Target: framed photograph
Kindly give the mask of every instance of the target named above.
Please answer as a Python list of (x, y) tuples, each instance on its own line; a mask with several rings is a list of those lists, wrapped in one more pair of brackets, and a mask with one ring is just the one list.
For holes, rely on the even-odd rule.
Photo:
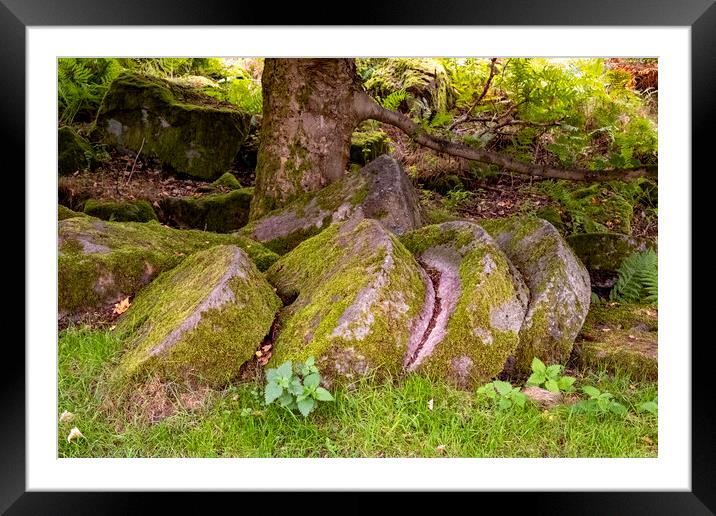
[[(317, 24), (310, 14), (294, 17), (295, 6), (276, 14), (267, 7), (227, 8), (219, 2), (133, 2), (121, 5), (92, 1), (0, 0), (0, 58), (4, 72), (0, 111), (4, 116), (6, 152), (20, 156), (25, 168), (25, 351), (4, 374), (6, 424), (3, 433), (0, 508), (10, 514), (53, 513), (59, 504), (83, 505), (83, 512), (110, 513), (141, 509), (144, 491), (461, 491), (495, 497), (508, 490), (524, 508), (560, 506), (567, 513), (614, 514), (626, 506), (635, 514), (709, 514), (716, 510), (713, 405), (707, 380), (708, 346), (694, 345), (692, 321), (708, 317), (692, 298), (692, 270), (698, 256), (693, 254), (692, 171), (710, 148), (706, 138), (714, 113), (716, 7), (709, 1), (691, 0), (670, 5), (644, 0), (625, 6), (615, 2), (510, 2), (481, 7), (464, 2), (440, 7), (425, 3), (393, 11), (378, 3), (359, 6), (348, 24), (333, 20)], [(115, 456), (106, 448), (123, 444), (120, 429), (93, 452), (73, 454), (58, 448), (58, 441), (87, 439), (78, 423), (59, 424), (58, 381), (62, 368), (74, 367), (58, 358), (58, 228), (56, 208), (58, 204), (58, 118), (81, 118), (81, 107), (58, 102), (58, 74), (63, 65), (59, 59), (112, 58), (128, 69), (141, 59), (161, 56), (168, 76), (188, 58), (364, 58), (482, 58), (473, 66), (484, 76), (485, 92), (472, 95), (478, 105), (493, 79), (511, 61), (548, 60), (609, 58), (613, 62), (642, 61), (658, 71), (658, 109), (653, 103), (653, 118), (658, 117), (658, 181), (662, 186), (658, 213), (660, 275), (658, 374), (658, 433), (640, 443), (653, 449), (647, 456), (627, 449), (615, 454), (545, 453), (527, 453), (491, 458), (451, 455), (442, 442), (430, 443), (435, 455), (331, 454), (332, 438), (324, 435), (326, 454), (278, 458), (242, 452), (221, 454), (209, 446), (174, 459), (156, 433), (144, 437), (158, 440), (159, 458), (127, 445)], [(454, 115), (439, 122), (440, 109), (378, 91), (371, 116), (414, 136), (420, 132), (409, 116), (384, 114), (388, 111), (434, 110), (425, 128), (452, 128), (462, 122)], [(155, 186), (137, 182), (147, 156), (162, 154), (159, 146), (140, 137), (123, 155), (112, 150), (111, 159), (122, 163), (124, 185), (137, 184), (135, 194)], [(219, 173), (236, 164), (230, 160), (210, 177), (243, 182), (258, 167), (253, 153), (227, 178)], [(633, 147), (646, 145), (643, 131), (637, 142), (606, 166), (642, 173), (646, 166), (631, 160)], [(512, 120), (509, 108), (498, 115), (516, 127), (560, 125), (567, 118)], [(172, 165), (185, 180), (202, 149), (191, 147)], [(444, 152), (445, 145), (417, 136), (419, 143)], [(367, 166), (374, 157), (365, 145), (357, 159)], [(107, 124), (126, 136), (126, 123), (108, 119)], [(460, 188), (446, 188), (453, 204), (460, 202)], [(164, 182), (184, 195), (193, 185)], [(296, 405), (297, 410), (310, 412), (323, 394), (318, 393), (309, 407)], [(496, 129), (493, 113), (480, 135)], [(365, 80), (378, 65), (370, 64), (361, 69)], [(623, 427), (638, 426), (638, 417), (626, 418)], [(200, 507), (203, 502), (183, 500), (184, 507)], [(337, 81), (342, 71), (332, 68), (327, 73)], [(201, 223), (205, 231), (212, 222), (205, 213)], [(261, 72), (254, 70), (253, 82), (260, 84)], [(121, 314), (127, 307), (118, 302), (114, 310)], [(545, 163), (531, 177), (550, 169)], [(441, 405), (431, 397), (428, 410)], [(242, 97), (251, 100), (250, 84)], [(246, 131), (256, 121), (246, 117)], [(243, 110), (261, 110), (247, 103)], [(225, 234), (239, 227), (215, 230)], [(230, 102), (228, 95), (215, 102)]]

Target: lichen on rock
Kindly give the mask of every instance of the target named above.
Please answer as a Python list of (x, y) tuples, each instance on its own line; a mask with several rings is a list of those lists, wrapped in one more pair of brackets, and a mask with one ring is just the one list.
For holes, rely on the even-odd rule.
[(279, 364), (287, 359), (302, 360), (313, 354), (328, 383), (337, 379), (352, 380), (371, 371), (393, 375), (401, 374), (405, 355), (413, 326), (422, 306), (425, 290), (419, 267), (410, 253), (374, 219), (350, 220), (342, 224), (333, 224), (318, 235), (305, 241), (274, 264), (267, 272), (267, 277), (287, 305), (279, 316), (279, 331), (272, 360)]
[(163, 79), (145, 76), (131, 72), (123, 72), (111, 84), (100, 106), (91, 136), (106, 144), (138, 153), (157, 159), (163, 164), (178, 172), (203, 179), (214, 180), (223, 174), (231, 165), (249, 131), (251, 115), (241, 111), (231, 104), (219, 102), (196, 89), (182, 86)]
[(246, 226), (241, 233), (262, 243), (279, 254), (284, 254), (306, 239), (319, 233), (333, 223), (338, 223), (351, 218), (372, 218), (378, 220), (387, 229), (399, 235), (422, 225), (422, 215), (417, 196), (409, 179), (398, 162), (390, 156), (383, 155), (358, 171), (349, 173), (342, 179), (316, 192), (306, 194), (285, 207), (270, 213)]
[(194, 230), (179, 230), (166, 227), (156, 222), (138, 223), (107, 222), (87, 216), (62, 219), (58, 224), (58, 300), (60, 316), (118, 301), (122, 298), (137, 292), (163, 271), (171, 269), (192, 253), (220, 244), (234, 244), (244, 249), (261, 271), (266, 269), (279, 257), (258, 243), (236, 235), (222, 235)]
[(591, 293), (589, 273), (556, 229), (547, 221), (531, 217), (512, 217), (514, 218), (484, 220), (479, 223), (490, 233), (509, 259), (521, 273), (530, 291), (530, 303), (520, 334), (520, 344), (516, 355), (515, 370), (524, 373), (529, 372), (532, 359), (536, 356), (546, 363), (566, 363), (572, 350), (574, 341), (583, 324), (590, 306)]
[(162, 379), (179, 380), (192, 376), (199, 383), (219, 388), (235, 377), (243, 363), (251, 359), (271, 327), (281, 302), (263, 276), (241, 248), (230, 245), (219, 245), (192, 255), (171, 271), (163, 273), (146, 289), (138, 295), (117, 326), (117, 332), (129, 340), (128, 350), (123, 357), (115, 374), (115, 379), (133, 380), (158, 374)]
[(520, 275), (490, 236), (476, 224), (462, 220), (424, 227), (404, 235), (401, 240), (415, 255), (430, 277), (424, 308), (424, 328), (414, 334), (405, 358), (406, 369), (446, 379), (452, 384), (464, 388), (469, 388), (484, 382), (499, 374), (508, 358), (516, 351), (519, 341), (519, 333), (527, 309), (528, 291)]

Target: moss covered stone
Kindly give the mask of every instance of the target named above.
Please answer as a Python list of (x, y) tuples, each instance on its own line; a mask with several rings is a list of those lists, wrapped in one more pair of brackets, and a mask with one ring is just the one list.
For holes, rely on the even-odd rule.
[(90, 168), (94, 165), (95, 161), (93, 149), (89, 142), (78, 134), (73, 128), (67, 126), (58, 129), (58, 173), (60, 176), (69, 175), (77, 171), (86, 170)]
[(58, 205), (58, 221), (60, 221), (68, 218), (79, 217), (87, 217), (88, 215), (84, 213), (74, 211), (69, 208), (62, 205)]
[(117, 326), (117, 331), (129, 340), (129, 346), (115, 373), (115, 380), (133, 380), (158, 375), (164, 380), (182, 381), (188, 377), (213, 387), (220, 387), (235, 377), (243, 363), (251, 359), (271, 327), (281, 302), (263, 276), (241, 248), (229, 245), (219, 245), (192, 255), (175, 268), (162, 274), (146, 289), (138, 295)]
[(425, 287), (418, 264), (408, 250), (375, 220), (366, 219), (361, 221), (351, 220), (339, 225), (335, 224), (302, 243), (275, 263), (267, 272), (267, 277), (287, 305), (279, 317), (279, 334), (274, 346), (272, 362), (279, 364), (287, 359), (302, 360), (313, 354), (328, 383), (340, 379), (354, 379), (371, 371), (393, 375), (401, 374), (408, 344), (425, 297)]
[(570, 356), (575, 338), (583, 324), (589, 308), (591, 296), (589, 273), (556, 229), (548, 221), (530, 217), (513, 217), (515, 218), (486, 220), (479, 222), (492, 236), (522, 275), (530, 291), (530, 303), (520, 334), (520, 344), (517, 351), (515, 369), (524, 373), (529, 372), (533, 357), (538, 357), (546, 363), (565, 363)]
[(120, 299), (137, 292), (163, 271), (171, 269), (192, 253), (220, 244), (234, 244), (244, 249), (260, 270), (265, 270), (279, 257), (258, 243), (236, 235), (222, 235), (194, 230), (179, 230), (166, 227), (156, 222), (138, 223), (105, 222), (95, 218), (85, 216), (65, 219), (59, 222), (58, 302), (60, 315), (71, 313), (116, 302)]
[(122, 222), (148, 222), (152, 220), (158, 220), (155, 212), (151, 204), (145, 200), (123, 201), (113, 201), (89, 199), (84, 204), (84, 213), (103, 220)]
[(110, 86), (99, 109), (92, 136), (112, 146), (137, 152), (142, 148), (141, 155), (156, 158), (164, 165), (184, 174), (209, 180), (217, 179), (230, 167), (249, 131), (251, 115), (238, 110), (234, 105), (220, 102), (194, 89), (157, 78), (144, 76), (130, 72), (124, 72), (117, 77)]
[(592, 305), (574, 348), (574, 357), (576, 365), (582, 369), (599, 371), (605, 369), (613, 373), (627, 374), (634, 379), (658, 380), (658, 312), (654, 307), (635, 305), (619, 305), (610, 303)]
[(390, 140), (387, 134), (381, 130), (372, 129), (365, 127), (360, 127), (353, 132), (351, 139), (350, 156), (350, 162), (364, 165), (383, 154), (387, 154), (390, 150)]
[(399, 163), (392, 157), (383, 155), (358, 171), (347, 173), (344, 178), (314, 193), (308, 193), (281, 209), (271, 212), (264, 217), (247, 225), (241, 232), (280, 254), (287, 252), (306, 239), (317, 234), (331, 224), (350, 219), (375, 218), (387, 229), (399, 235), (422, 225), (422, 215), (417, 195), (409, 179)]
[(442, 64), (437, 60), (429, 58), (396, 58), (386, 60), (376, 69), (364, 85), (366, 89), (375, 95), (384, 98), (396, 91), (404, 90), (408, 95), (406, 101), (407, 107), (421, 117), (428, 117), (438, 112), (445, 112), (453, 107), (456, 96), (449, 75)]
[(229, 190), (236, 190), (241, 189), (241, 185), (237, 178), (230, 172), (226, 172), (216, 180), (210, 184), (215, 187), (221, 187), (225, 188)]
[(527, 310), (529, 293), (521, 276), (490, 236), (475, 223), (456, 221), (420, 228), (401, 237), (401, 242), (413, 252), (430, 277), (426, 285), (427, 292), (422, 324), (425, 328), (415, 334), (406, 356), (406, 369), (442, 378), (459, 387), (471, 388), (487, 381), (501, 372), (508, 358), (515, 353), (519, 343), (519, 333)]
[(249, 210), (252, 194), (252, 188), (243, 188), (224, 194), (212, 194), (199, 197), (169, 198), (160, 199), (159, 204), (163, 221), (173, 226), (188, 229), (192, 228), (221, 233), (227, 233), (243, 227), (248, 221)]

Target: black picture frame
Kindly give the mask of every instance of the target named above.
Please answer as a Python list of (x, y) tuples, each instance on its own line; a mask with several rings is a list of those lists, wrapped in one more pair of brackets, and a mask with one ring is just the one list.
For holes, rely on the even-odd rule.
[[(278, 8), (273, 3), (231, 4), (214, 0), (130, 0), (113, 3), (103, 0), (0, 0), (0, 114), (5, 135), (0, 141), (4, 156), (19, 157), (18, 170), (24, 170), (25, 129), (25, 30), (32, 26), (133, 25), (359, 25), (640, 26), (682, 26), (691, 28), (692, 109), (692, 170), (712, 171), (710, 128), (713, 123), (716, 86), (716, 7), (713, 0), (640, 0), (627, 3), (616, 0), (542, 0), (538, 1), (502, 0), (498, 2), (403, 0), (396, 2), (362, 1), (350, 10), (350, 18), (342, 19), (334, 3), (293, 4)], [(710, 338), (696, 345), (695, 332), (691, 344), (692, 370), (692, 490), (688, 492), (570, 492), (472, 493), (483, 504), (491, 500), (504, 508), (528, 510), (532, 514), (713, 514), (716, 509), (716, 463), (713, 388), (710, 384)], [(25, 366), (24, 351), (15, 344), (17, 356), (6, 355), (5, 362), (14, 364), (0, 374), (3, 423), (0, 444), (0, 510), (12, 514), (126, 514), (148, 512), (150, 493), (25, 492)], [(166, 513), (171, 505), (181, 506), (182, 512), (205, 513), (209, 504), (226, 503), (229, 495), (174, 493), (160, 495)], [(709, 303), (691, 298), (692, 322), (708, 321)], [(355, 493), (342, 503), (351, 510), (368, 510), (370, 506)], [(698, 226), (694, 207), (708, 205), (693, 198), (700, 191), (692, 188), (692, 220)], [(691, 247), (692, 271), (709, 254), (696, 254)], [(17, 198), (25, 199), (24, 180), (15, 189)], [(25, 265), (27, 259), (23, 246), (24, 278), (33, 273)], [(425, 504), (423, 496), (413, 496), (411, 504)], [(292, 504), (301, 505), (299, 493), (292, 493)]]

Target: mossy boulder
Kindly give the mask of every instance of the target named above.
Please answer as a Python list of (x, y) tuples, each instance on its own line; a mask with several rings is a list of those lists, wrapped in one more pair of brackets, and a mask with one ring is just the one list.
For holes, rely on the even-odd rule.
[(85, 214), (104, 220), (122, 222), (147, 222), (153, 220), (158, 220), (155, 212), (151, 204), (145, 200), (123, 201), (111, 201), (103, 200), (89, 199), (85, 202), (83, 210)]
[(70, 218), (77, 217), (87, 217), (88, 215), (84, 213), (74, 211), (67, 207), (62, 205), (58, 205), (58, 221)]
[(371, 129), (368, 127), (360, 127), (353, 132), (351, 139), (350, 156), (350, 162), (358, 164), (365, 165), (379, 156), (390, 152), (390, 140), (388, 136), (384, 131), (377, 129)]
[(516, 352), (520, 339), (519, 334), (528, 306), (529, 292), (521, 276), (491, 237), (479, 226), (470, 222), (456, 221), (423, 227), (401, 237), (401, 242), (412, 252), (430, 277), (426, 282), (426, 301), (423, 307), (422, 327), (411, 341), (405, 363), (407, 370), (447, 379), (451, 384), (464, 388), (472, 388), (491, 379), (501, 372), (508, 358)]
[(71, 127), (66, 126), (58, 129), (58, 174), (61, 176), (70, 175), (77, 171), (86, 170), (92, 167), (95, 162), (94, 153), (92, 147), (88, 141), (82, 137)]
[(404, 105), (398, 107), (403, 111), (410, 111), (423, 118), (427, 118), (438, 112), (445, 112), (453, 107), (456, 96), (449, 75), (442, 64), (437, 60), (429, 58), (397, 58), (384, 60), (373, 72), (371, 76), (364, 84), (365, 88), (374, 95), (384, 98), (397, 91), (403, 90), (407, 93)]
[(270, 267), (266, 275), (286, 305), (279, 317), (279, 333), (274, 345), (273, 363), (279, 364), (286, 360), (302, 360), (314, 355), (328, 385), (337, 380), (352, 380), (373, 371), (377, 374), (400, 375), (403, 370), (404, 358), (425, 298), (425, 287), (420, 268), (411, 254), (396, 238), (375, 220), (365, 219), (332, 225), (319, 234), (305, 241)]
[(529, 373), (532, 357), (538, 357), (546, 363), (566, 363), (572, 350), (574, 341), (583, 324), (589, 310), (591, 294), (589, 273), (557, 230), (548, 221), (530, 217), (514, 217), (514, 218), (485, 220), (480, 223), (492, 236), (522, 275), (530, 291), (530, 303), (520, 334), (520, 344), (516, 354), (515, 371)]
[(576, 254), (589, 271), (593, 286), (609, 289), (615, 284), (619, 268), (624, 260), (633, 253), (646, 251), (648, 249), (656, 249), (655, 245), (648, 240), (624, 234), (614, 233), (588, 233), (568, 236), (567, 241)]
[(191, 229), (191, 228), (220, 233), (227, 233), (241, 228), (248, 222), (249, 208), (253, 191), (250, 187), (223, 194), (219, 193), (206, 195), (200, 197), (164, 198), (159, 201), (162, 219), (167, 224), (181, 228)]
[(182, 86), (163, 79), (145, 76), (131, 72), (123, 72), (111, 84), (100, 106), (91, 136), (111, 146), (137, 153), (141, 149), (142, 156), (156, 158), (164, 165), (180, 173), (208, 180), (218, 179), (230, 166), (249, 132), (251, 115), (241, 111), (231, 104), (220, 102), (193, 88)]
[(573, 357), (575, 364), (583, 370), (599, 371), (604, 369), (613, 373), (628, 374), (632, 379), (657, 381), (658, 377), (658, 312), (654, 307), (635, 305), (620, 305), (616, 303), (600, 303), (592, 306), (574, 347)]
[(348, 172), (344, 178), (316, 192), (308, 194), (246, 226), (242, 233), (280, 254), (284, 254), (306, 239), (319, 233), (333, 223), (341, 222), (351, 218), (372, 218), (378, 220), (386, 229), (399, 235), (422, 225), (422, 215), (417, 194), (399, 162), (389, 155), (383, 155), (358, 171)]
[(225, 173), (218, 178), (218, 179), (211, 183), (211, 185), (217, 188), (221, 187), (230, 190), (236, 190), (241, 189), (241, 185), (238, 179), (230, 172), (225, 172)]
[(236, 235), (222, 235), (194, 230), (179, 230), (162, 226), (158, 222), (136, 223), (105, 222), (95, 218), (84, 216), (61, 220), (58, 224), (59, 261), (58, 266), (59, 297), (58, 302), (60, 316), (110, 304), (139, 291), (160, 273), (176, 266), (190, 254), (220, 244), (234, 244), (244, 249), (261, 271), (266, 269), (279, 257), (258, 243)]
[(157, 375), (164, 380), (180, 381), (190, 377), (198, 383), (215, 387), (220, 387), (236, 377), (242, 364), (251, 359), (270, 329), (282, 302), (245, 252), (237, 246), (219, 245), (192, 255), (171, 271), (163, 273), (146, 289), (137, 296), (117, 326), (117, 332), (129, 340), (129, 350), (123, 357), (115, 374), (115, 379), (133, 380)]

